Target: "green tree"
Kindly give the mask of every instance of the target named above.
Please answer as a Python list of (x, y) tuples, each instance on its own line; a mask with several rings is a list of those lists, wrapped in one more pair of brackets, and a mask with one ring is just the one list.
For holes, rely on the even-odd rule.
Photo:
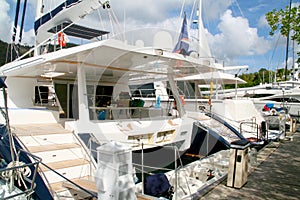
[[(275, 31), (279, 29), (281, 34), (286, 37), (288, 37), (291, 31), (292, 34), (290, 38), (298, 43), (296, 44), (300, 44), (300, 5), (298, 5), (298, 6), (290, 8), (290, 6), (286, 6), (285, 10), (281, 9), (278, 11), (275, 9), (270, 12), (266, 13), (266, 19), (271, 28), (270, 35), (274, 35)], [(299, 57), (297, 61), (299, 64), (300, 62), (300, 52), (297, 52), (297, 53)]]

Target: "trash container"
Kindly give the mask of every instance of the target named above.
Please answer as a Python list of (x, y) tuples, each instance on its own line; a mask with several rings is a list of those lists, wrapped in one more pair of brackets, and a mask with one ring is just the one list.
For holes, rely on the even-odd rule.
[(248, 172), (248, 154), (250, 143), (248, 140), (239, 140), (232, 142), (230, 146), (230, 156), (227, 181), (227, 186), (236, 188), (240, 188), (247, 182)]

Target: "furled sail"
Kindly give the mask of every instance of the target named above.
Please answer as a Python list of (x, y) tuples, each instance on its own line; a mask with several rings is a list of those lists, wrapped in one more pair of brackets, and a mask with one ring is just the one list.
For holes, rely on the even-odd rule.
[(205, 33), (205, 32), (202, 19), (202, 2), (203, 1), (199, 0), (199, 5), (198, 22), (198, 34), (199, 42), (199, 57), (206, 58), (211, 58), (212, 56)]

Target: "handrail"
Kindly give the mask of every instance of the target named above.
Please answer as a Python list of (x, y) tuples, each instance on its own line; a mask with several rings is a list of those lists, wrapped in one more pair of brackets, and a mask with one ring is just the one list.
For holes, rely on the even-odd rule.
[(58, 175), (59, 176), (64, 179), (68, 182), (69, 182), (74, 185), (80, 189), (93, 197), (97, 197), (98, 196), (84, 188), (72, 181), (56, 171), (56, 170), (53, 169), (44, 163), (42, 162), (40, 163), (51, 171)]
[(256, 126), (256, 138), (258, 142), (259, 136), (259, 128), (258, 124), (257, 124), (254, 122), (241, 122), (240, 125), (240, 133), (242, 133), (242, 126), (243, 124), (247, 124), (253, 126), (253, 124), (255, 128)]
[[(95, 113), (97, 113), (97, 111), (107, 111), (106, 115), (108, 115), (108, 117), (105, 116), (105, 120), (109, 120), (120, 119), (123, 117), (120, 115), (125, 115), (127, 119), (133, 118), (146, 119), (156, 117), (170, 117), (169, 113), (168, 112), (169, 109), (168, 108), (158, 107), (156, 109), (155, 105), (154, 107), (115, 107), (110, 106), (106, 107), (96, 107), (90, 106), (89, 109), (94, 110)], [(155, 111), (161, 111), (158, 113), (159, 112), (152, 113), (150, 113)], [(151, 116), (151, 114), (155, 115), (156, 116)], [(119, 113), (115, 112), (118, 111), (119, 111)], [(135, 112), (136, 110), (136, 114)]]

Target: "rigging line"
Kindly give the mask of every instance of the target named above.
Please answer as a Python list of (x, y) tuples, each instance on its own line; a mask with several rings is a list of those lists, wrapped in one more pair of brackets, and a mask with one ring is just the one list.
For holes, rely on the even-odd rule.
[(100, 23), (102, 27), (101, 27), (104, 31), (104, 25), (101, 13), (100, 13), (99, 9), (97, 9), (97, 13), (100, 21)]
[(245, 16), (239, 5), (240, 4), (236, 1), (238, 0), (234, 0), (235, 3), (238, 9), (242, 16), (243, 17), (245, 18)]
[(116, 15), (115, 16), (115, 12), (112, 10), (113, 11), (108, 11), (112, 13), (112, 19), (113, 21), (116, 25), (116, 29), (121, 33), (123, 33), (123, 40), (125, 40), (125, 33), (122, 29), (122, 26), (119, 21)]
[[(108, 8), (108, 15), (110, 19), (112, 31), (113, 29), (114, 31), (113, 26), (114, 28), (113, 23), (117, 24), (117, 31), (118, 29), (121, 33), (122, 31), (122, 29), (117, 17), (115, 14), (115, 12), (111, 9), (113, 8)], [(104, 21), (100, 12), (98, 8), (97, 11), (97, 12), (101, 23), (102, 29), (106, 29), (105, 28), (103, 21)]]
[[(241, 14), (242, 17), (245, 18), (246, 18), (237, 0), (234, 0), (235, 3), (238, 9)], [(252, 57), (251, 56), (251, 60), (257, 67), (257, 63), (256, 60)], [(259, 75), (259, 77), (261, 81), (261, 77)]]
[(183, 14), (183, 10), (185, 5), (185, 0), (184, 0), (182, 4), (179, 18), (179, 23), (176, 24), (178, 25), (176, 30), (179, 30), (177, 31), (179, 32), (175, 31), (178, 32), (176, 34), (176, 38), (178, 38), (180, 34), (180, 30), (181, 28), (182, 22), (180, 22)]
[(273, 60), (274, 55), (279, 43), (280, 35), (279, 33), (275, 44), (275, 48), (273, 48), (272, 54), (269, 60), (269, 67), (271, 64), (271, 60)]
[(112, 16), (111, 12), (108, 12), (108, 15), (110, 20), (108, 21), (110, 21), (110, 25), (112, 29), (112, 34), (115, 35), (115, 32), (114, 27), (112, 22), (113, 20), (112, 21)]
[[(192, 9), (190, 16), (188, 27), (191, 27), (191, 25), (193, 22), (192, 23), (192, 18), (194, 14), (196, 2), (198, 0), (194, 0), (193, 6)], [(197, 12), (196, 11), (196, 13), (197, 13)], [(199, 14), (200, 14), (200, 13), (199, 12)], [(198, 23), (199, 23), (199, 22), (198, 21)]]

